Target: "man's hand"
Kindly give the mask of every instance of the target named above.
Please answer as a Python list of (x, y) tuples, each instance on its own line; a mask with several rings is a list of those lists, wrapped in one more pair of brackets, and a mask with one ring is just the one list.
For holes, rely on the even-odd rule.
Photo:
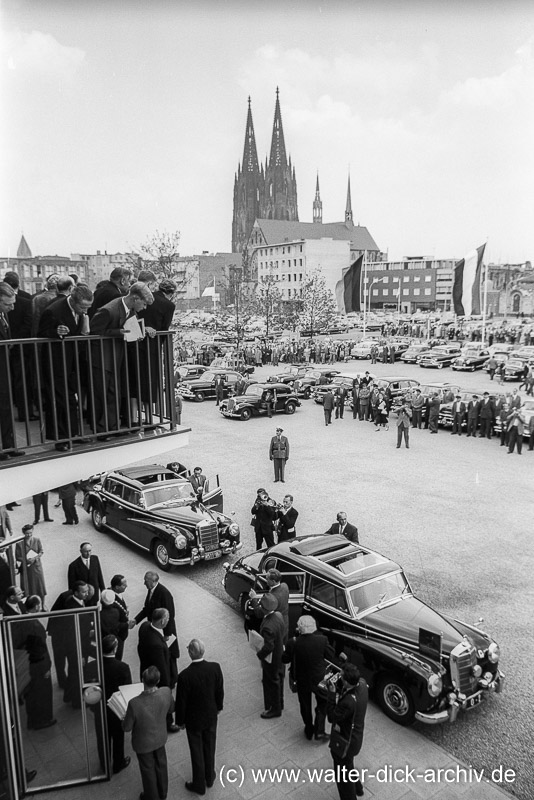
[(69, 328), (65, 325), (62, 324), (57, 327), (57, 335), (62, 338), (63, 337), (68, 335), (69, 333)]
[(155, 337), (156, 335), (156, 331), (154, 328), (145, 326), (145, 331), (147, 335), (151, 338)]

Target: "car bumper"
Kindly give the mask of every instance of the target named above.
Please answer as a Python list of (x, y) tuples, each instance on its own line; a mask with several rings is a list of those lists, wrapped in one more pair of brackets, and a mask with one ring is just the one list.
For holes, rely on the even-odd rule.
[(205, 551), (201, 550), (186, 557), (180, 558), (169, 558), (169, 564), (176, 567), (185, 566), (191, 566), (200, 561), (216, 560), (224, 555), (230, 555), (239, 551), (243, 547), (242, 543), (235, 543), (230, 545), (222, 546), (216, 550), (210, 551)]
[(224, 417), (231, 418), (240, 418), (240, 410), (232, 410), (222, 409), (221, 407), (220, 412)]
[(495, 677), (491, 680), (480, 679), (479, 683), (479, 687), (476, 692), (467, 697), (460, 694), (454, 697), (450, 697), (448, 707), (436, 712), (416, 712), (415, 715), (416, 720), (422, 723), (430, 725), (441, 724), (447, 722), (451, 723), (455, 722), (460, 711), (466, 711), (476, 707), (482, 703), (485, 692), (500, 693), (504, 690), (505, 678), (504, 673), (497, 671)]

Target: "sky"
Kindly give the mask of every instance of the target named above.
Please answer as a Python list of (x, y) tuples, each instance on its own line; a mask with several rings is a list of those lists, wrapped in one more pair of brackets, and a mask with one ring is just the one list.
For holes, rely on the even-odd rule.
[(354, 221), (368, 228), (378, 245), (391, 258), (419, 255), (458, 259), (487, 240), (486, 260), (516, 262), (534, 259), (534, 4), (529, 0), (398, 1), (312, 0), (145, 0), (3, 0), (1, 7), (0, 137), (1, 141), (0, 256), (15, 255), (23, 232), (34, 255), (128, 251), (139, 247), (157, 231), (181, 232), (181, 255), (230, 251), (234, 176), (243, 153), (247, 105), (250, 96), (260, 162), (269, 154), (276, 93), (279, 86), (285, 143), (296, 171), (300, 221), (310, 221), (318, 173), (325, 222), (344, 220), (347, 180), (350, 171)]

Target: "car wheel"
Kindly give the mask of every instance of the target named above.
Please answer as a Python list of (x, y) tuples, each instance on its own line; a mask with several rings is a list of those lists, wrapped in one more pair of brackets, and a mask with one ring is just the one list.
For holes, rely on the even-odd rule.
[(163, 571), (171, 571), (171, 566), (169, 562), (170, 557), (167, 546), (162, 540), (159, 539), (155, 541), (153, 548), (153, 554), (155, 562), (159, 568)]
[(475, 372), (475, 366), (472, 366), (470, 370), (471, 372)]
[(377, 702), (385, 714), (391, 719), (401, 725), (408, 725), (412, 724), (415, 718), (415, 707), (413, 699), (407, 687), (403, 682), (392, 675), (385, 675), (380, 678), (377, 684), (376, 690), (377, 694)]
[(252, 413), (250, 409), (249, 408), (245, 408), (241, 410), (240, 416), (241, 420), (246, 421), (250, 419), (252, 415)]
[(250, 598), (248, 593), (243, 593), (240, 597), (240, 607), (242, 616), (245, 617), (246, 610), (246, 606)]
[(443, 363), (440, 363), (437, 365), (438, 369), (442, 369), (443, 367)]
[(195, 393), (195, 401), (198, 402), (203, 402), (205, 399), (204, 393), (202, 392), (199, 392)]
[(304, 395), (303, 395), (305, 399), (309, 399), (311, 395), (311, 388), (309, 387), (304, 390)]
[(368, 353), (365, 357), (366, 360), (370, 360), (371, 359), (371, 355), (369, 354)]
[(285, 408), (285, 413), (289, 415), (294, 414), (296, 409), (296, 405), (292, 402), (288, 402)]
[(102, 508), (98, 505), (99, 506), (93, 506), (92, 512), (91, 514), (92, 522), (96, 530), (103, 533), (106, 529), (103, 519)]

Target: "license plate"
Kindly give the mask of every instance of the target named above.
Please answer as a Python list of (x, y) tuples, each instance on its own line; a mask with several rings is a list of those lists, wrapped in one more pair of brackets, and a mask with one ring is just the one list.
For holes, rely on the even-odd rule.
[(466, 699), (463, 704), (463, 709), (468, 710), (477, 706), (481, 703), (482, 696), (482, 692), (480, 692)]
[(216, 550), (211, 552), (206, 552), (204, 558), (206, 560), (212, 560), (218, 558), (222, 555), (222, 551), (220, 550)]

